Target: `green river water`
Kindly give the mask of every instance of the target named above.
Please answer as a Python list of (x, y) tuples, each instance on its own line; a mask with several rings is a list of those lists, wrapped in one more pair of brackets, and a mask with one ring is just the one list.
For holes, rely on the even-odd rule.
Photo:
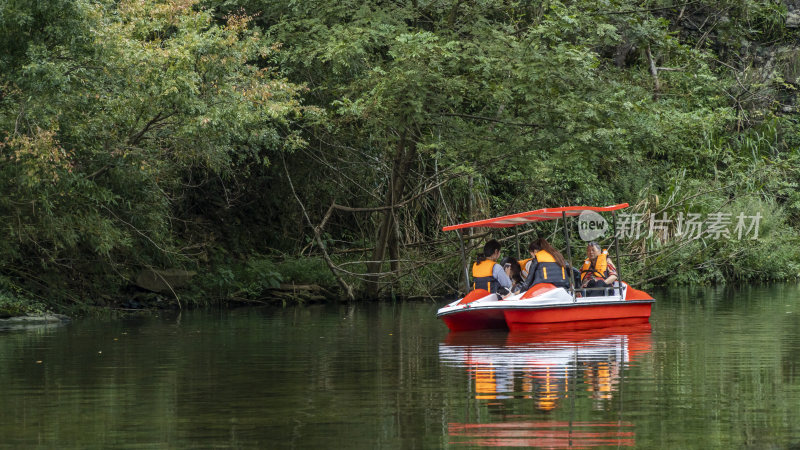
[(658, 290), (650, 325), (543, 334), (498, 332), (450, 333), (434, 314), (445, 303), (390, 303), (172, 312), (115, 320), (77, 320), (62, 326), (22, 328), (0, 327), (0, 448), (400, 448), (737, 448), (800, 448), (800, 287), (795, 285)]

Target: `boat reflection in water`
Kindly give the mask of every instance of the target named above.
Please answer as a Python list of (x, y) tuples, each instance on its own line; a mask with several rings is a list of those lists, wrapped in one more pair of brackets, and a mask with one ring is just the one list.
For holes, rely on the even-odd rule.
[[(620, 420), (578, 420), (573, 418), (590, 416), (593, 410), (608, 418), (608, 411), (616, 410), (621, 400), (621, 384), (626, 369), (651, 350), (651, 329), (649, 323), (620, 327), (570, 331), (552, 331), (544, 333), (510, 332), (491, 330), (463, 333), (451, 333), (439, 347), (440, 360), (445, 364), (464, 368), (468, 371), (475, 399), (485, 403), (490, 412), (502, 411), (501, 422), (485, 423), (449, 423), (448, 430), (452, 443), (485, 446), (556, 448), (586, 448), (598, 446), (635, 446), (635, 429), (632, 423)], [(539, 412), (530, 413), (532, 407)]]

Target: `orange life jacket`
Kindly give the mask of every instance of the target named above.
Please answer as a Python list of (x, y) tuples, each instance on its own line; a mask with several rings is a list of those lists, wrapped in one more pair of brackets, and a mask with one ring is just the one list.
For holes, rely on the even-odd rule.
[(532, 260), (532, 258), (530, 258), (519, 261), (521, 272), (520, 274), (522, 279), (524, 280), (527, 278), (528, 274), (528, 267), (526, 267)]
[(544, 250), (539, 250), (534, 256), (537, 262), (535, 276), (532, 284), (545, 283), (551, 283), (557, 286), (561, 286), (567, 281), (566, 274), (566, 269), (558, 264), (553, 256), (548, 252)]
[(478, 263), (474, 263), (472, 271), (473, 281), (473, 289), (484, 289), (490, 292), (494, 292), (498, 285), (497, 281), (493, 275), (493, 268), (496, 262), (488, 259)]
[(607, 257), (608, 253), (605, 248), (597, 258), (593, 267), (591, 267), (591, 261), (588, 257), (584, 262), (581, 268), (581, 280), (583, 281), (587, 275), (592, 274), (596, 277), (604, 279), (607, 277)]

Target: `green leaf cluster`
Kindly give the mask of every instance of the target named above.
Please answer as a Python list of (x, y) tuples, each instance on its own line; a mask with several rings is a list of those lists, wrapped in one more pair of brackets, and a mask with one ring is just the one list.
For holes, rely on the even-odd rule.
[[(34, 296), (50, 296), (54, 290), (73, 302), (102, 285), (121, 293), (141, 268), (181, 266), (211, 274), (208, 289), (224, 297), (246, 285), (253, 296), (278, 280), (312, 279), (328, 285), (352, 285), (365, 294), (440, 292), (457, 283), (458, 242), (440, 231), (444, 225), (550, 206), (629, 203), (646, 212), (664, 198), (673, 207), (717, 211), (741, 207), (764, 212), (772, 234), (755, 243), (680, 247), (666, 266), (648, 264), (654, 244), (640, 241), (635, 259), (638, 282), (676, 269), (685, 282), (787, 278), (796, 272), (797, 256), (792, 250), (795, 221), (800, 217), (797, 106), (797, 31), (786, 27), (784, 5), (751, 0), (675, 3), (660, 1), (431, 1), (158, 0), (45, 2), (5, 1), (0, 12), (0, 222), (9, 237), (0, 243), (0, 272)], [(290, 260), (319, 262), (307, 271), (248, 266), (248, 261)], [(758, 255), (777, 254), (777, 271)], [(468, 252), (482, 244), (478, 238), (467, 241)]]
[[(147, 267), (193, 266), (201, 261), (213, 237), (195, 223), (203, 223), (196, 192), (206, 185), (234, 185), (236, 178), (271, 164), (271, 155), (292, 146), (291, 122), (302, 115), (298, 89), (265, 63), (278, 48), (268, 45), (246, 15), (230, 15), (222, 20), (192, 1), (126, 1), (4, 2), (0, 22), (0, 52), (4, 68), (0, 77), (0, 224), (8, 232), (0, 247), (0, 272), (23, 282), (31, 295), (50, 296), (56, 286), (37, 273), (58, 274), (60, 292), (55, 295), (78, 303), (79, 297), (99, 288), (100, 280), (113, 292), (131, 282), (138, 270)], [(225, 188), (204, 193), (206, 202), (224, 201)]]

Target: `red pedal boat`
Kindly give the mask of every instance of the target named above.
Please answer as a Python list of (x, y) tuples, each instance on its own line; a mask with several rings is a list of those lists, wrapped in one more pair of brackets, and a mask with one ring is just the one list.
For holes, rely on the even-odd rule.
[[(513, 331), (539, 331), (588, 328), (648, 322), (654, 300), (649, 294), (631, 287), (623, 281), (614, 281), (614, 286), (597, 292), (573, 286), (572, 279), (570, 288), (562, 288), (546, 283), (533, 285), (528, 291), (502, 297), (481, 289), (471, 291), (466, 296), (439, 309), (436, 316), (442, 319), (451, 331), (465, 331), (481, 329), (509, 329)], [(563, 219), (568, 258), (571, 259), (566, 218), (580, 215), (583, 211), (612, 212), (627, 207), (628, 203), (604, 207), (593, 207), (589, 206), (554, 208), (548, 208), (507, 216), (445, 227), (445, 231), (476, 227), (509, 227), (534, 222), (558, 219)], [(619, 248), (615, 233), (615, 249)], [(601, 295), (589, 296), (593, 293)]]

